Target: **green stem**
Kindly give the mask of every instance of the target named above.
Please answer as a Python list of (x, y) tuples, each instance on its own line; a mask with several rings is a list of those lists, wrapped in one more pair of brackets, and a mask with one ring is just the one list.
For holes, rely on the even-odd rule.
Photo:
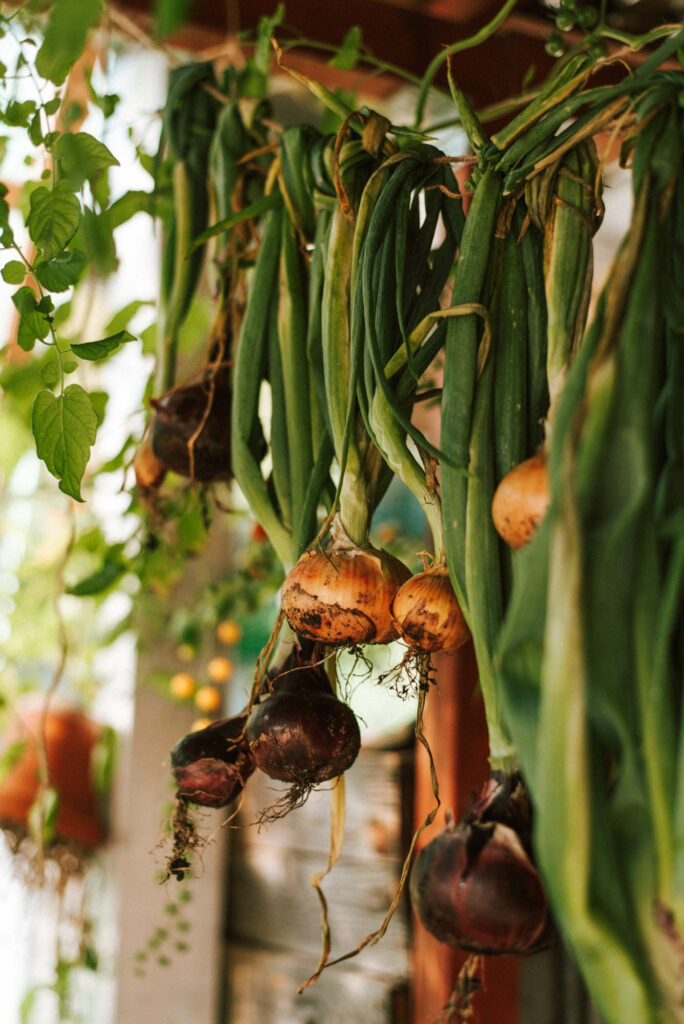
[(395, 417), (382, 391), (377, 390), (370, 412), (370, 420), (375, 442), (387, 463), (395, 474), (417, 498), (425, 514), (433, 541), (435, 562), (441, 562), (444, 557), (444, 548), (440, 501), (436, 491), (428, 486), (426, 474), (408, 449), (403, 432)]
[(669, 36), (681, 28), (681, 24), (671, 24), (662, 26), (643, 35), (639, 36), (634, 36), (618, 30), (606, 25), (602, 24), (597, 31), (601, 37), (611, 39), (629, 46), (632, 50), (637, 51), (657, 39)]
[(351, 541), (361, 547), (367, 543), (370, 523), (370, 503), (366, 483), (362, 475), (353, 474), (347, 469), (342, 480), (339, 499), (339, 517), (345, 532)]
[(159, 393), (167, 391), (174, 384), (175, 376), (179, 327), (191, 265), (186, 257), (192, 240), (192, 228), (190, 183), (186, 165), (183, 161), (178, 161), (173, 168), (173, 180), (174, 212), (176, 220), (176, 231), (172, 289), (166, 309), (162, 310), (156, 386)]
[(432, 59), (421, 81), (419, 94), (417, 100), (414, 127), (419, 130), (423, 118), (428, 94), (436, 75), (444, 63), (451, 55), (479, 45), (492, 35), (515, 6), (518, 0), (506, 0), (503, 6), (493, 19), (472, 36), (458, 41), (445, 49)]
[[(367, 51), (360, 49), (358, 61), (370, 65), (380, 72), (391, 74), (412, 84), (420, 86), (422, 79), (418, 76), (399, 66), (376, 57)], [(284, 53), (297, 47), (304, 47), (310, 49), (315, 49), (336, 54), (340, 50), (337, 46), (305, 37), (299, 37), (286, 43), (281, 44), (281, 48)]]

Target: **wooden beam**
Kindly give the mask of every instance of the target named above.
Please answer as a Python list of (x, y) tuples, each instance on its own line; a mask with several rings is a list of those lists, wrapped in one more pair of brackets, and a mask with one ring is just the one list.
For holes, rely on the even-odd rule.
[[(421, 847), (437, 835), (444, 825), (444, 811), (451, 808), (457, 821), (463, 815), (472, 797), (489, 777), (488, 741), (483, 702), (478, 687), (477, 670), (472, 643), (467, 644), (453, 655), (435, 658), (436, 684), (427, 698), (424, 727), (438, 775), (441, 806), (437, 819), (421, 838)], [(413, 988), (414, 1024), (429, 1024), (446, 1004), (468, 955), (437, 942), (416, 920), (413, 944)], [(473, 1000), (474, 1019), (484, 1024), (519, 1024), (520, 972), (519, 957), (485, 957), (481, 990)], [(418, 746), (416, 758), (416, 824), (423, 821), (434, 802), (430, 781), (429, 763), (423, 748)]]

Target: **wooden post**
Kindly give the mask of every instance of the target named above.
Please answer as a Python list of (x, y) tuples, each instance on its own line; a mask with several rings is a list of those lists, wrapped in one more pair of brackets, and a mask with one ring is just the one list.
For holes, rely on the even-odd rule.
[[(434, 823), (421, 837), (420, 847), (424, 846), (444, 827), (444, 811), (452, 808), (456, 821), (464, 813), (474, 792), (478, 791), (489, 775), (487, 732), (483, 705), (477, 684), (477, 671), (472, 644), (469, 643), (454, 655), (436, 657), (435, 662), (436, 684), (428, 695), (424, 719), (424, 730), (432, 752), (438, 779), (441, 805)], [(467, 955), (438, 942), (422, 926), (414, 914), (413, 963), (413, 984), (414, 1024), (431, 1024), (448, 1000)], [(482, 989), (473, 999), (474, 1019), (479, 1024), (519, 1024), (519, 958), (506, 956), (485, 958), (481, 975)], [(428, 757), (422, 746), (417, 745), (415, 817), (417, 828), (435, 803), (431, 787)]]

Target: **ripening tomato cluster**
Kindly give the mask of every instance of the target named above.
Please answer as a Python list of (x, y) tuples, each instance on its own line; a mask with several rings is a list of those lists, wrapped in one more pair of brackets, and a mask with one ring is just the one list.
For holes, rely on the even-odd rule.
[[(221, 688), (232, 679), (235, 669), (234, 662), (226, 655), (215, 655), (208, 660), (201, 677), (185, 669), (173, 674), (168, 683), (168, 691), (171, 697), (180, 702), (192, 703), (200, 715), (193, 725), (193, 730), (203, 729), (213, 721), (211, 717), (223, 708), (223, 696)], [(242, 635), (240, 625), (233, 620), (227, 619), (220, 622), (216, 629), (216, 638), (222, 646), (231, 647), (238, 643)], [(176, 652), (180, 660), (191, 660), (194, 655), (194, 649), (189, 645), (180, 645)]]

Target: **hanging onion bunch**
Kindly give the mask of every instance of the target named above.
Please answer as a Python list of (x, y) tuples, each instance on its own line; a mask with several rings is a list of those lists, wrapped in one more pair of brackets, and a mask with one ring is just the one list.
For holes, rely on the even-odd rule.
[(331, 544), (324, 550), (311, 549), (303, 554), (284, 582), (281, 593), (282, 608), (291, 628), (300, 635), (335, 646), (349, 646), (374, 643), (387, 643), (396, 638), (397, 632), (392, 619), (391, 604), (397, 589), (411, 575), (405, 565), (393, 556), (368, 544), (361, 546), (353, 544), (337, 519), (333, 526)]
[(452, 586), (446, 565), (441, 562), (413, 576), (398, 589), (392, 601), (391, 614), (399, 635), (409, 647), (428, 652), (454, 653), (470, 639), (470, 632)]
[(247, 714), (241, 713), (230, 718), (215, 722), (202, 729), (191, 732), (178, 741), (171, 753), (171, 767), (179, 796), (196, 804), (217, 808), (227, 806), (239, 795), (255, 767), (248, 745), (244, 737)]
[(506, 474), (496, 488), (492, 502), (492, 518), (498, 534), (513, 549), (521, 548), (531, 539), (547, 512), (550, 501), (550, 493), (545, 452), (540, 452), (520, 463)]
[(266, 691), (254, 706), (247, 721), (245, 735), (254, 764), (271, 778), (292, 784), (292, 789), (283, 803), (288, 809), (300, 803), (313, 787), (340, 775), (352, 765), (360, 749), (360, 730), (355, 716), (351, 709), (333, 694), (325, 670), (318, 666), (301, 664), (291, 667), (287, 665), (271, 682), (271, 691)]
[(448, 814), (445, 829), (421, 851), (413, 868), (410, 881), (411, 901), (422, 923), (440, 942), (468, 951), (483, 954), (527, 954), (539, 951), (547, 945), (552, 934), (546, 897), (540, 877), (531, 859), (529, 841), (529, 805), (520, 780), (510, 777), (504, 781), (492, 778), (457, 825)]

